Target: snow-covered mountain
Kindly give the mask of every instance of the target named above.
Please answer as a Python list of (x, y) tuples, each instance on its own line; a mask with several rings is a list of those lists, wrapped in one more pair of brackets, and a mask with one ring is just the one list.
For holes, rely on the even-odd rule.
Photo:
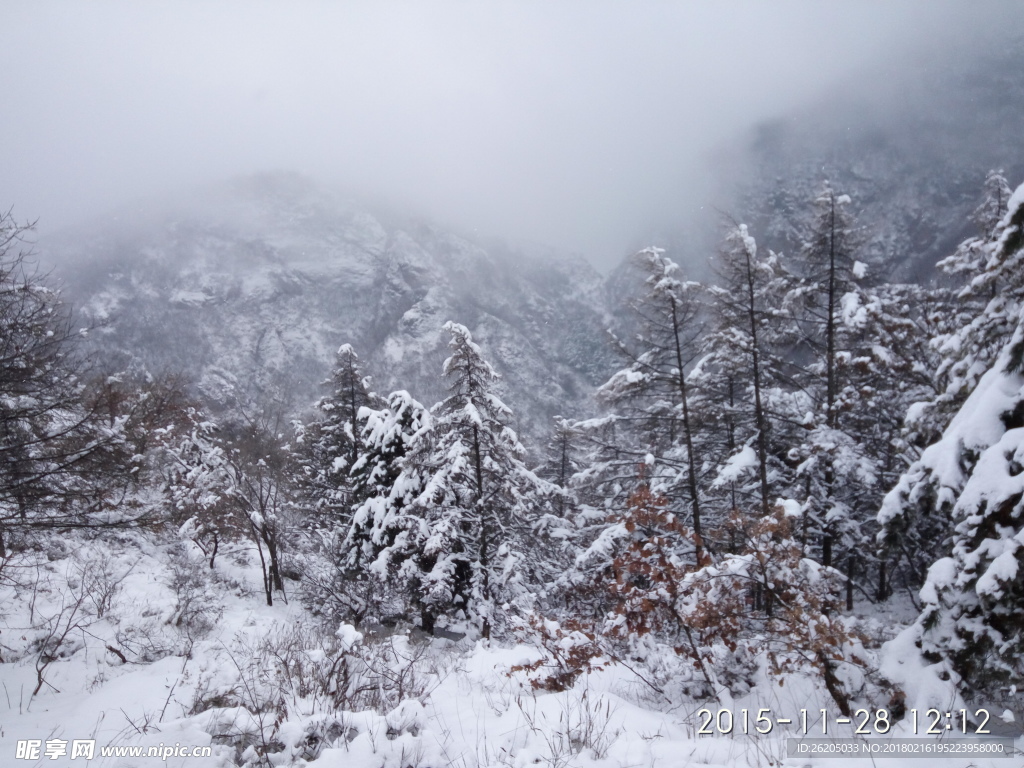
[(584, 411), (589, 393), (613, 366), (603, 330), (605, 326), (602, 278), (581, 259), (485, 247), (433, 225), (368, 212), (302, 178), (282, 173), (247, 177), (205, 193), (161, 213), (134, 214), (56, 237), (42, 244), (43, 255), (61, 264), (66, 294), (85, 321), (101, 326), (91, 333), (92, 344), (119, 366), (138, 359), (151, 370), (187, 371), (216, 409), (259, 400), (280, 402), (288, 412), (301, 412), (317, 400), (339, 345), (350, 342), (373, 375), (376, 390), (408, 389), (429, 405), (442, 394), (441, 365), (448, 353), (441, 329), (447, 319), (466, 324), (504, 379), (505, 395), (526, 432), (544, 433), (550, 416)]
[[(603, 329), (622, 324), (624, 303), (637, 284), (624, 266), (605, 281), (583, 259), (543, 251), (486, 245), (430, 224), (355, 204), (298, 176), (278, 173), (248, 177), (164, 207), (132, 212), (51, 238), (40, 247), (65, 279), (66, 293), (88, 322), (105, 324), (91, 335), (99, 350), (121, 359), (138, 358), (151, 368), (190, 372), (209, 401), (224, 408), (241, 399), (279, 400), (288, 412), (300, 412), (316, 400), (340, 343), (351, 343), (372, 373), (377, 391), (405, 388), (429, 405), (443, 393), (439, 370), (447, 353), (440, 329), (446, 319), (466, 324), (505, 380), (505, 395), (527, 433), (542, 434), (553, 414), (579, 415), (590, 408), (588, 393), (616, 368)], [(1020, 52), (1015, 48), (923, 70), (921, 83), (904, 100), (856, 100), (843, 91), (824, 98), (799, 114), (759, 125), (747, 147), (734, 147), (732, 163), (741, 162), (730, 212), (747, 224), (763, 246), (791, 254), (800, 247), (799, 221), (807, 215), (824, 179), (852, 197), (864, 244), (859, 254), (876, 279), (921, 280), (931, 277), (935, 263), (975, 230), (968, 217), (980, 200), (986, 170), (1003, 166), (1012, 185), (1024, 178), (1023, 102), (1005, 96), (1024, 89)], [(694, 226), (666, 238), (670, 254), (701, 279), (717, 238)]]
[(851, 195), (863, 246), (858, 258), (871, 264), (874, 277), (916, 281), (932, 278), (936, 261), (950, 254), (963, 239), (980, 234), (968, 218), (983, 196), (983, 184), (988, 170), (1001, 168), (1012, 185), (1024, 180), (1024, 100), (1012, 96), (1024, 93), (1024, 40), (1018, 37), (1009, 45), (987, 49), (968, 59), (946, 58), (922, 61), (918, 72), (893, 73), (892, 84), (881, 83), (865, 92), (861, 86), (838, 87), (801, 111), (761, 123), (752, 132), (737, 173), (740, 180), (733, 214), (749, 224), (764, 246), (790, 254), (799, 247), (800, 237), (792, 225), (808, 212), (825, 179), (838, 191)]

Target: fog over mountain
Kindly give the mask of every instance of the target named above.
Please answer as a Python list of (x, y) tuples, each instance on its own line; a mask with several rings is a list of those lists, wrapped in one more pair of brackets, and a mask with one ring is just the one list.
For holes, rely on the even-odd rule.
[(733, 214), (748, 221), (770, 247), (789, 252), (800, 246), (792, 225), (827, 180), (838, 190), (851, 195), (862, 232), (860, 258), (872, 265), (878, 277), (918, 281), (933, 277), (935, 262), (951, 253), (962, 240), (978, 233), (969, 216), (980, 200), (982, 184), (988, 169), (1002, 169), (1013, 185), (1024, 178), (1024, 137), (1019, 129), (1024, 120), (1024, 41), (1019, 35), (996, 40), (966, 56), (922, 62), (915, 72), (914, 85), (880, 90), (875, 97), (853, 96), (840, 86), (783, 118), (762, 122), (751, 131)]
[[(88, 37), (55, 16), (47, 38), (26, 8), (15, 15), (30, 40), (71, 40), (85, 52), (119, 29), (145, 30), (158, 47), (145, 52), (136, 38), (71, 72), (33, 50), (26, 67), (45, 85), (23, 98), (69, 109), (73, 124), (37, 132), (40, 117), (28, 108), (6, 126), (21, 153), (4, 146), (4, 185), (21, 215), (38, 206), (41, 258), (54, 265), (83, 321), (102, 325), (91, 341), (111, 363), (187, 372), (217, 409), (261, 399), (301, 413), (315, 402), (339, 344), (352, 342), (383, 391), (403, 386), (430, 404), (441, 396), (442, 324), (449, 318), (468, 325), (493, 358), (525, 433), (541, 435), (553, 415), (590, 413), (590, 392), (616, 368), (604, 329), (619, 323), (632, 282), (620, 267), (605, 285), (594, 267), (610, 270), (635, 248), (658, 243), (700, 277), (718, 244), (722, 212), (747, 221), (766, 246), (787, 253), (799, 248), (799, 223), (825, 180), (852, 196), (862, 229), (862, 257), (877, 275), (920, 279), (972, 229), (968, 220), (989, 167), (1004, 167), (1012, 181), (1021, 175), (1024, 70), (1016, 39), (991, 30), (1002, 6), (990, 5), (954, 34), (955, 7), (930, 4), (926, 22), (914, 16), (915, 4), (896, 5), (884, 30), (869, 27), (874, 16), (787, 3), (777, 15), (756, 3), (746, 9), (790, 46), (753, 68), (764, 40), (714, 14), (679, 16), (646, 8), (628, 19), (609, 6), (582, 25), (599, 37), (560, 45), (554, 30), (582, 17), (531, 10), (460, 14), (443, 4), (427, 17), (317, 10), (334, 27), (313, 31), (305, 21), (266, 6), (221, 53), (202, 47), (213, 81), (161, 42), (157, 19), (198, 43), (231, 18), (227, 11), (141, 14), (124, 6)], [(354, 51), (338, 52), (327, 43), (371, 29), (436, 68), (427, 73), (361, 43), (366, 59), (354, 74)], [(284, 24), (266, 54), (282, 68), (254, 58), (252, 33), (273, 20)], [(501, 41), (508, 56), (529, 36), (535, 55), (521, 72), (481, 43)], [(303, 34), (321, 55), (318, 72), (338, 95), (315, 91), (311, 62), (295, 57)], [(696, 29), (747, 45), (733, 62), (696, 35)], [(835, 53), (811, 61), (820, 44), (795, 39), (809, 24), (822, 31)], [(140, 85), (126, 66), (131, 55), (150, 68), (159, 89)], [(625, 54), (614, 41), (651, 33), (640, 59)], [(79, 159), (63, 166), (39, 155), (63, 147)], [(691, 38), (677, 51), (660, 19)], [(189, 116), (185, 102), (230, 96)], [(188, 14), (198, 14), (214, 27), (182, 29)], [(250, 104), (232, 85), (235, 75), (254, 88)], [(441, 43), (455, 36), (469, 46), (458, 55)], [(69, 78), (63, 91), (50, 87), (58, 70)], [(279, 164), (305, 172), (253, 172)]]
[(42, 3), (6, 3), (0, 63), (7, 107), (0, 129), (0, 201), (28, 220), (39, 218), (40, 233), (126, 209), (171, 191), (256, 172), (294, 170), (358, 199), (380, 200), (462, 231), (541, 242), (579, 253), (605, 270), (658, 233), (691, 222), (714, 229), (713, 206), (731, 208), (733, 184), (748, 164), (740, 146), (754, 125), (786, 120), (816, 98), (903, 108), (906, 94), (918, 93), (922, 74), (986, 51), (1014, 25), (1015, 3), (906, 2), (833, 4), (793, 1), (722, 4), (511, 3), (486, 7), (444, 2), (425, 4), (101, 3), (83, 7)]
[(186, 373), (216, 412), (269, 404), (287, 413), (306, 413), (320, 394), (339, 346), (350, 342), (365, 361), (381, 393), (404, 388), (431, 404), (442, 396), (441, 364), (448, 353), (441, 325), (453, 318), (470, 327), (505, 379), (504, 389), (530, 433), (564, 410), (587, 411), (589, 394), (613, 364), (602, 333), (606, 322), (601, 277), (583, 260), (485, 248), (429, 223), (367, 211), (295, 174), (264, 174), (209, 188), (200, 195), (124, 227), (99, 226), (55, 238), (46, 245), (70, 260), (66, 294), (76, 302), (82, 322), (96, 326), (89, 343), (115, 368), (143, 364), (150, 370)]

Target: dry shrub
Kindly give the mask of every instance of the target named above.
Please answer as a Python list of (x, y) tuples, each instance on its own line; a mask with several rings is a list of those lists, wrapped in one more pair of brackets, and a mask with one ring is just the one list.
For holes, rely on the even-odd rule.
[(769, 672), (778, 677), (797, 671), (811, 671), (818, 675), (842, 713), (849, 716), (851, 691), (847, 690), (838, 673), (841, 665), (866, 666), (858, 651), (863, 639), (852, 620), (841, 614), (843, 574), (803, 556), (801, 546), (793, 534), (793, 521), (780, 505), (769, 516), (748, 522), (735, 515), (731, 523), (738, 538), (743, 541), (742, 550), (688, 575), (683, 584), (679, 612), (694, 639), (688, 648), (699, 665), (713, 664), (715, 644), (752, 657), (766, 653)]
[(519, 629), (521, 636), (526, 636), (543, 650), (544, 654), (541, 658), (531, 663), (511, 666), (510, 673), (525, 672), (532, 688), (551, 692), (564, 691), (572, 688), (579, 676), (605, 667), (611, 662), (601, 645), (599, 636), (580, 621), (568, 620), (560, 624), (532, 614)]

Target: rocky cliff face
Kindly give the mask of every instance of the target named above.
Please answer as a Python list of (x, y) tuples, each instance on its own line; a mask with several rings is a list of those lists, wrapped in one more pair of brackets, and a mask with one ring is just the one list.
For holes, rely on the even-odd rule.
[(129, 224), (97, 224), (88, 231), (69, 232), (42, 245), (45, 257), (61, 262), (66, 294), (87, 323), (100, 325), (90, 335), (93, 347), (120, 367), (138, 360), (151, 370), (185, 370), (216, 410), (257, 402), (277, 402), (289, 413), (301, 412), (315, 402), (341, 343), (352, 343), (372, 374), (377, 391), (405, 388), (429, 405), (442, 396), (441, 366), (448, 350), (440, 328), (449, 318), (468, 326), (504, 379), (504, 394), (526, 433), (544, 434), (551, 416), (587, 411), (589, 392), (608, 375), (613, 365), (603, 331), (606, 324), (602, 278), (580, 259), (486, 248), (432, 225), (372, 214), (300, 178), (284, 174), (250, 177), (173, 207), (171, 213), (122, 216)]

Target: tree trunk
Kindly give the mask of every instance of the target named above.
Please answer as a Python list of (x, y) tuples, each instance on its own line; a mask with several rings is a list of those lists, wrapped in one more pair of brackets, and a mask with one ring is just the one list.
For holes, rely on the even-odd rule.
[(261, 571), (265, 593), (267, 606), (273, 606), (273, 593), (272, 584), (262, 546), (259, 536), (254, 537), (261, 564)]
[(754, 413), (757, 436), (758, 469), (760, 485), (761, 507), (762, 516), (767, 517), (770, 509), (767, 475), (767, 434), (768, 422), (763, 408), (761, 392), (761, 366), (758, 342), (756, 302), (754, 287), (754, 273), (751, 253), (745, 248), (747, 288), (747, 313), (751, 338), (751, 361), (754, 392)]
[(879, 562), (878, 571), (878, 578), (876, 595), (876, 599), (881, 602), (887, 599), (889, 595), (889, 589), (887, 577), (887, 568), (884, 560)]
[(851, 710), (849, 700), (844, 690), (841, 682), (835, 674), (834, 668), (832, 662), (823, 651), (819, 650), (817, 654), (826, 688), (838, 707), (844, 717), (851, 717)]
[(852, 611), (854, 606), (854, 579), (856, 563), (855, 555), (849, 554), (847, 562), (846, 597), (846, 611)]
[(420, 619), (421, 629), (426, 633), (433, 635), (435, 627), (435, 617), (429, 607), (421, 604), (419, 611), (420, 613)]
[(703, 564), (703, 540), (701, 524), (701, 514), (691, 427), (689, 415), (688, 400), (680, 335), (681, 330), (679, 324), (676, 301), (674, 296), (671, 300), (673, 334), (677, 366), (677, 381), (680, 392), (683, 420), (684, 437), (687, 453), (687, 481), (691, 497), (695, 544), (695, 555), (697, 568)]
[[(474, 505), (479, 516), (478, 558), (481, 577), (480, 598), (486, 604), (490, 604), (489, 575), (489, 553), (488, 516), (483, 504), (484, 486), (482, 467), (482, 460), (478, 428), (474, 426), (473, 436), (474, 465), (476, 484), (476, 497)], [(481, 634), (484, 639), (489, 639), (491, 627), (489, 619), (485, 614), (481, 629)]]

